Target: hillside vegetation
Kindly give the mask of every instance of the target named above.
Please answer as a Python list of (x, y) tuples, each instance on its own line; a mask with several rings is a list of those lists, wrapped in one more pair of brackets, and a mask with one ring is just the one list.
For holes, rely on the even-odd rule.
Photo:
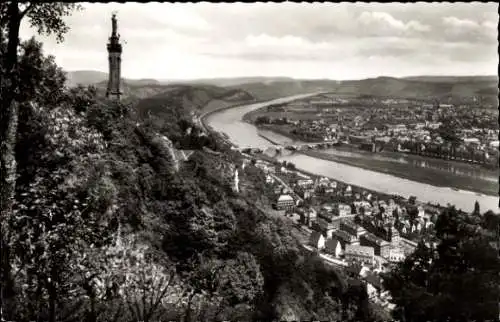
[[(42, 56), (41, 43), (31, 40), (22, 45), (20, 77), (24, 84), (17, 135), (16, 155), (18, 176), (12, 213), (2, 219), (2, 318), (11, 321), (152, 321), (156, 320), (203, 321), (235, 320), (240, 321), (297, 319), (350, 320), (366, 319), (370, 316), (365, 289), (360, 284), (348, 283), (341, 274), (326, 266), (316, 255), (305, 253), (295, 236), (288, 220), (266, 214), (258, 187), (264, 187), (265, 176), (253, 165), (241, 170), (241, 155), (231, 150), (214, 134), (205, 134), (190, 121), (190, 112), (211, 100), (235, 97), (235, 92), (223, 88), (180, 86), (171, 88), (155, 98), (139, 101), (137, 114), (131, 107), (98, 98), (94, 89), (81, 87), (68, 90), (64, 88), (64, 74), (51, 59)], [(240, 178), (245, 188), (237, 195), (231, 188), (235, 168), (240, 169)], [(143, 111), (167, 113), (168, 117), (144, 117)], [(176, 151), (195, 151), (186, 159), (179, 159)]]
[[(222, 107), (256, 100), (253, 96), (246, 92), (238, 89), (229, 89), (208, 85), (170, 85), (162, 87), (162, 92), (141, 100), (136, 104), (135, 109), (141, 118), (149, 115), (164, 118), (170, 117), (171, 113), (176, 112), (178, 117), (182, 114), (189, 115), (193, 112), (207, 112)], [(183, 104), (179, 110), (179, 102)]]

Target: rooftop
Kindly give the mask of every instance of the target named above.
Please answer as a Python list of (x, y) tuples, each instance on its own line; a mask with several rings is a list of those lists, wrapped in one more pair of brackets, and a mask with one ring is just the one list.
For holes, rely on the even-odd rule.
[(334, 235), (345, 241), (351, 241), (357, 238), (354, 236), (344, 231), (339, 231), (341, 230), (334, 232)]
[(345, 252), (345, 254), (352, 254), (370, 256), (374, 256), (374, 247), (355, 245), (346, 245)]
[(310, 236), (310, 240), (309, 238), (310, 243), (315, 244), (317, 244), (322, 237), (324, 238), (324, 237), (320, 232), (314, 231), (313, 231)]
[(282, 195), (278, 198), (278, 202), (283, 201), (294, 201), (293, 198), (289, 195)]
[(376, 244), (380, 246), (385, 245), (389, 245), (390, 243), (378, 237), (371, 233), (368, 233), (363, 236), (363, 237), (367, 240)]

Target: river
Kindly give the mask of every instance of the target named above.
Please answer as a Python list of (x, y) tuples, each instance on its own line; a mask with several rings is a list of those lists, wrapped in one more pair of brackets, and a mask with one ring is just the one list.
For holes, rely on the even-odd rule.
[[(482, 212), (490, 209), (496, 212), (500, 210), (498, 206), (498, 197), (486, 195), (464, 190), (458, 190), (453, 187), (440, 187), (405, 179), (389, 174), (369, 170), (336, 162), (324, 160), (300, 154), (284, 155), (278, 159), (293, 162), (298, 169), (319, 175), (328, 177), (348, 183), (384, 193), (401, 195), (407, 197), (413, 195), (422, 201), (436, 203), (443, 205), (450, 203), (461, 209), (471, 211), (476, 200), (480, 203)], [(284, 103), (316, 94), (308, 94), (282, 98), (266, 102), (256, 103), (232, 108), (213, 113), (207, 116), (206, 123), (215, 130), (226, 134), (232, 143), (241, 146), (265, 147), (271, 144), (259, 135), (261, 131), (251, 124), (242, 121), (243, 116), (249, 112), (273, 104)], [(266, 131), (266, 136), (272, 135), (273, 140), (280, 142), (291, 142), (291, 140), (278, 134)], [(406, 162), (409, 171), (418, 171), (418, 167), (412, 162)], [(446, 176), (462, 176), (468, 174), (450, 172)]]

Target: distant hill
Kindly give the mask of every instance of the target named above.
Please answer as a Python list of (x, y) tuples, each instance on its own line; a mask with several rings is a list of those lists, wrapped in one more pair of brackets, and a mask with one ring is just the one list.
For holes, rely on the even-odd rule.
[[(74, 71), (66, 72), (67, 80), (66, 85), (70, 87), (78, 86), (80, 84), (85, 86), (98, 84), (103, 82), (107, 84), (108, 77), (108, 73), (97, 71), (83, 70), (81, 71)], [(158, 80), (152, 79), (122, 79), (123, 82), (130, 85), (159, 85), (161, 84)]]
[[(413, 76), (403, 78), (381, 77), (359, 80), (338, 81), (329, 79), (317, 80), (304, 80), (285, 77), (253, 77), (219, 78), (176, 81), (172, 80), (140, 79), (123, 79), (122, 88), (125, 97), (131, 97), (141, 99), (160, 94), (169, 86), (178, 85), (186, 85), (221, 87), (233, 90), (241, 90), (256, 99), (261, 100), (273, 99), (279, 97), (319, 91), (326, 91), (349, 95), (368, 95), (382, 97), (437, 99), (445, 101), (451, 101), (475, 97), (492, 106), (497, 106), (498, 96), (498, 77), (494, 76)], [(68, 86), (74, 86), (78, 84), (89, 85), (96, 85), (104, 94), (107, 85), (108, 73), (93, 71), (74, 71), (68, 73)]]
[[(285, 77), (238, 77), (236, 78), (223, 78), (201, 79), (191, 80), (187, 81), (183, 81), (183, 83), (200, 84), (204, 84), (218, 86), (226, 87), (235, 86), (242, 84), (253, 83), (261, 83), (270, 84), (278, 82), (289, 81), (293, 81), (293, 78)], [(168, 82), (167, 80), (163, 82)]]
[(471, 82), (479, 82), (483, 81), (492, 82), (498, 82), (498, 76), (492, 75), (488, 76), (419, 76), (405, 77), (401, 79), (410, 80), (428, 82), (435, 82), (437, 83), (442, 82), (448, 83)]
[[(230, 89), (209, 85), (194, 85), (179, 84), (175, 85), (164, 85), (156, 87), (162, 91), (155, 94), (138, 101), (136, 105), (136, 111), (140, 117), (144, 117), (148, 115), (155, 115), (161, 117), (168, 117), (171, 113), (175, 113), (174, 106), (182, 107), (182, 113), (195, 111), (200, 112), (207, 112), (213, 109), (253, 101), (256, 99), (247, 92), (239, 89)], [(131, 87), (132, 90), (137, 90), (142, 87)]]
[(451, 77), (420, 76), (409, 78), (379, 77), (370, 79), (342, 81), (328, 80), (299, 80), (281, 81), (268, 84), (262, 82), (242, 84), (231, 87), (241, 89), (260, 99), (267, 99), (316, 91), (329, 91), (341, 94), (360, 95), (368, 95), (380, 97), (388, 97), (409, 98), (449, 100), (478, 97), (483, 101), (496, 106), (498, 91), (498, 78), (489, 76)]
[(337, 81), (329, 80), (291, 80), (287, 81), (265, 82), (257, 82), (235, 85), (227, 88), (238, 88), (246, 91), (255, 97), (262, 100), (273, 99), (279, 97), (288, 96), (305, 93), (320, 91), (329, 91), (334, 90), (337, 83)]

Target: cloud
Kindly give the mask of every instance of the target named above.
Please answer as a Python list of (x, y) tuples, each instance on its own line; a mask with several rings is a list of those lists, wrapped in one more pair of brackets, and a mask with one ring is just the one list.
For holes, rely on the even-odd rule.
[(465, 19), (461, 19), (454, 17), (444, 17), (443, 19), (443, 23), (448, 26), (455, 28), (477, 29), (479, 26), (479, 24), (471, 20)]
[(452, 16), (447, 16), (442, 19), (444, 27), (445, 36), (448, 40), (455, 41), (466, 41), (474, 43), (479, 42), (491, 43), (497, 39), (497, 31), (495, 22), (489, 21), (478, 22), (470, 19), (462, 19)]
[(394, 35), (402, 35), (406, 34), (408, 35), (415, 32), (421, 33), (430, 31), (431, 27), (414, 20), (412, 20), (406, 23), (400, 20), (396, 19), (388, 13), (384, 12), (371, 12), (365, 11), (358, 17), (358, 21), (362, 27), (363, 27), (367, 34), (379, 36)]
[[(332, 71), (340, 78), (361, 78), (365, 75), (417, 74), (428, 73), (446, 67), (449, 74), (460, 74), (461, 69), (470, 70), (475, 63), (479, 70), (489, 73), (496, 68), (498, 58), (497, 45), (498, 4), (432, 3), (297, 3), (151, 3), (137, 3), (84, 4), (86, 10), (65, 18), (71, 28), (63, 44), (56, 44), (54, 37), (37, 36), (44, 44), (45, 51), (55, 56), (65, 69), (107, 69), (106, 45), (110, 32), (111, 14), (115, 9), (118, 13), (118, 26), (123, 44), (123, 72), (126, 77), (182, 78), (187, 77), (211, 77), (268, 73), (292, 76), (301, 75), (324, 77), (333, 77)], [(25, 39), (36, 33), (24, 21), (20, 36)]]

